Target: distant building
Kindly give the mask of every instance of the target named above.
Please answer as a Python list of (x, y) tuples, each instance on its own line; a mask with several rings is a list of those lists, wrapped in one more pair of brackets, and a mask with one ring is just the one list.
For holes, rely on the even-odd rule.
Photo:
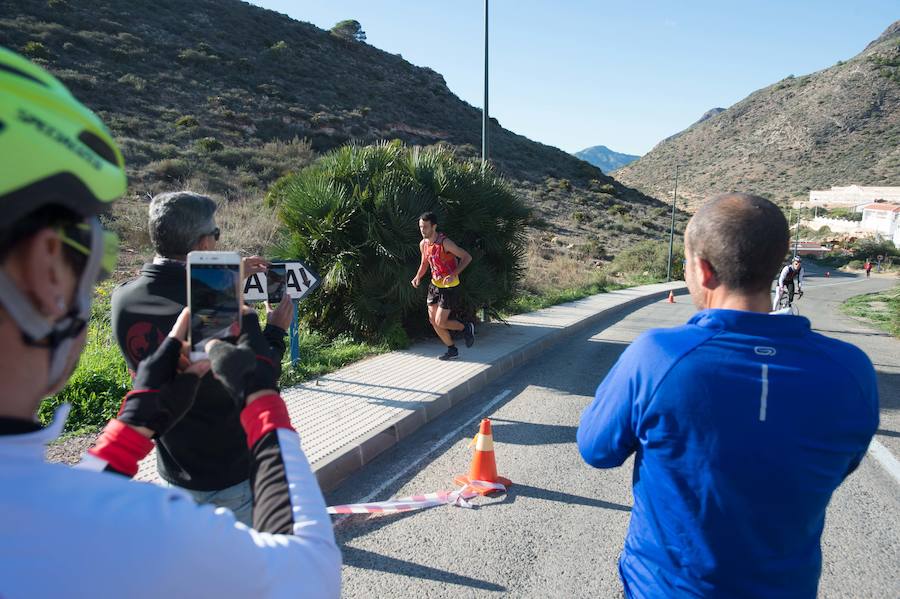
[(900, 205), (885, 203), (871, 203), (862, 207), (862, 212), (863, 216), (860, 225), (863, 230), (875, 233), (882, 236), (893, 240), (900, 224)]
[(900, 203), (900, 187), (872, 187), (852, 185), (843, 187), (833, 187), (829, 190), (810, 190), (809, 195), (809, 206), (852, 207), (856, 208), (876, 201), (895, 202)]
[[(796, 255), (805, 256), (821, 257), (830, 251), (830, 250), (817, 242), (807, 241), (798, 241), (796, 248)], [(791, 249), (794, 252), (794, 246), (792, 242)]]

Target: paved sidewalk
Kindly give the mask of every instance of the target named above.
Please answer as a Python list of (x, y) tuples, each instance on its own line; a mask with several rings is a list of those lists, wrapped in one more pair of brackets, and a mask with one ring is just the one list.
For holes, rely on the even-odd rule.
[[(408, 349), (372, 357), (316, 379), (282, 391), (293, 423), (301, 438), (303, 448), (324, 491), (332, 489), (351, 473), (361, 468), (383, 451), (498, 377), (527, 361), (566, 337), (617, 311), (665, 298), (671, 289), (680, 294), (685, 292), (684, 282), (643, 286), (610, 292), (510, 318), (508, 326), (498, 322), (480, 326), (474, 347), (468, 349), (460, 342), (460, 359), (450, 362), (440, 362), (436, 359), (444, 350), (437, 338), (415, 344)], [(155, 452), (143, 461), (136, 479), (158, 482)]]

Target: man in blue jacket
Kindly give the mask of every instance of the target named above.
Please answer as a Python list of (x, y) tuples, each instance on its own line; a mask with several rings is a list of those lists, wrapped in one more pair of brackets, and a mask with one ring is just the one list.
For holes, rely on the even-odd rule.
[(821, 535), (827, 506), (835, 489), (860, 463), (879, 422), (876, 374), (866, 355), (854, 346), (812, 332), (806, 317), (770, 315), (769, 285), (789, 247), (788, 224), (778, 207), (763, 198), (729, 193), (713, 199), (694, 214), (685, 233), (686, 283), (699, 311), (684, 326), (647, 331), (631, 344), (597, 389), (595, 398), (583, 413), (576, 439), (585, 462), (599, 468), (617, 467), (635, 452), (633, 483), (634, 506), (619, 569), (627, 597), (815, 597), (821, 569)]

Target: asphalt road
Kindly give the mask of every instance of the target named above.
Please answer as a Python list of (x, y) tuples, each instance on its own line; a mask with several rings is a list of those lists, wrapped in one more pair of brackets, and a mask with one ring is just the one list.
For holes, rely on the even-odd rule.
[[(603, 323), (590, 332), (577, 335), (490, 386), (390, 450), (328, 496), (329, 504), (356, 502), (380, 490), (375, 500), (453, 488), (452, 476), (467, 471), (473, 451), (467, 447), (481, 417), (492, 417), (499, 474), (514, 481), (506, 496), (475, 499), (476, 510), (445, 506), (403, 514), (348, 517), (336, 523), (336, 532), (344, 557), (344, 597), (480, 597), (504, 593), (519, 597), (621, 597), (616, 564), (630, 518), (632, 459), (616, 470), (595, 470), (582, 463), (574, 443), (576, 425), (600, 380), (630, 341), (646, 328), (682, 324), (695, 311), (685, 295), (673, 305), (661, 301)], [(900, 485), (881, 464), (870, 456), (836, 493), (829, 509), (823, 541), (824, 562), (820, 597), (900, 597)], [(821, 331), (856, 343), (868, 352), (879, 371), (882, 399), (882, 424), (878, 439), (896, 459), (900, 456), (900, 342), (837, 313), (836, 306), (847, 297), (892, 286), (896, 279), (810, 276), (799, 309)]]

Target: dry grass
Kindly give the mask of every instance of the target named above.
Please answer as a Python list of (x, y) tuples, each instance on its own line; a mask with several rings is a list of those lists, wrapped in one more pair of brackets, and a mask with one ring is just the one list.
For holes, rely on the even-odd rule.
[(551, 246), (539, 239), (533, 238), (529, 242), (527, 251), (525, 276), (522, 282), (522, 288), (528, 292), (540, 295), (563, 289), (583, 287), (597, 282), (603, 277), (601, 269), (594, 260), (576, 255), (567, 251), (563, 248), (556, 248)]

